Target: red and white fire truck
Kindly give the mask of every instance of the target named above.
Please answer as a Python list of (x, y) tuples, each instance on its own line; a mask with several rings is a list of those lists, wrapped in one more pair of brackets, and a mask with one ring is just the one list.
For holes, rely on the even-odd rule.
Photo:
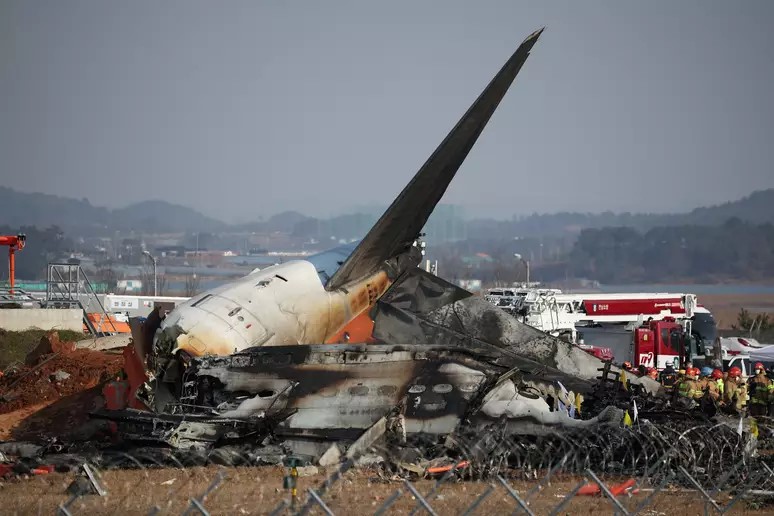
[(704, 355), (704, 351), (716, 340), (717, 328), (712, 314), (699, 304), (695, 294), (681, 293), (590, 293), (568, 294), (557, 291), (521, 289), (506, 303), (491, 295), (486, 298), (499, 306), (507, 304), (507, 309), (528, 324), (556, 336), (568, 335), (571, 340), (601, 358), (607, 358), (608, 353), (601, 353), (599, 349), (612, 350), (609, 355), (614, 355), (617, 362), (630, 361), (635, 365), (662, 368), (678, 356), (678, 366), (688, 356)]
[(691, 361), (696, 368), (706, 365), (713, 367), (721, 366), (724, 371), (735, 365), (742, 370), (743, 376), (748, 376), (751, 372), (750, 352), (765, 347), (753, 339), (748, 339), (741, 337), (718, 337), (713, 340), (704, 340), (692, 327), (691, 320), (679, 321), (671, 317), (660, 320), (653, 320), (634, 329), (632, 341), (632, 353), (635, 366), (654, 367), (660, 370), (671, 364), (677, 370), (685, 366), (686, 361)]

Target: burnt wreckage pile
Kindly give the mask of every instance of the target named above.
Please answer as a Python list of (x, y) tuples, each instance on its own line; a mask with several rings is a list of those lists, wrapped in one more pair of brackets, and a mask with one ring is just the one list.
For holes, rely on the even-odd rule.
[[(406, 281), (378, 303), (373, 313), (375, 344), (296, 345), (253, 348), (233, 355), (191, 358), (172, 382), (146, 390), (163, 396), (147, 397), (155, 412), (132, 410), (98, 412), (93, 415), (117, 422), (123, 439), (136, 445), (151, 442), (167, 448), (142, 448), (142, 455), (190, 463), (212, 460), (235, 464), (273, 463), (290, 454), (311, 463), (369, 454), (383, 458), (386, 467), (400, 471), (416, 471), (416, 464), (440, 460), (466, 461), (465, 476), (484, 477), (508, 467), (528, 471), (560, 466), (565, 471), (581, 472), (588, 466), (599, 472), (662, 476), (683, 466), (695, 475), (708, 477), (752, 455), (754, 446), (746, 422), (740, 436), (738, 420), (698, 409), (688, 410), (669, 395), (653, 394), (653, 383), (633, 377), (624, 388), (618, 371), (612, 366), (571, 347), (521, 323), (482, 300), (465, 295), (442, 279), (417, 270), (412, 281)], [(632, 426), (625, 425), (626, 413), (637, 416)], [(576, 374), (562, 372), (570, 368), (569, 357)], [(384, 344), (387, 339), (408, 344)]]
[[(495, 371), (481, 390), (468, 397), (462, 396), (446, 427), (412, 432), (409, 427), (427, 421), (423, 412), (409, 410), (415, 395), (407, 395), (381, 417), (368, 430), (344, 432), (319, 429), (301, 432), (289, 425), (291, 417), (304, 411), (266, 408), (266, 417), (251, 423), (239, 418), (230, 419), (195, 411), (184, 414), (156, 414), (143, 421), (127, 414), (125, 429), (134, 425), (136, 440), (121, 447), (51, 443), (44, 447), (27, 447), (25, 463), (28, 470), (45, 463), (61, 469), (74, 468), (86, 460), (99, 468), (178, 467), (218, 464), (230, 466), (276, 464), (291, 456), (305, 464), (319, 461), (310, 443), (322, 444), (339, 452), (333, 465), (347, 458), (378, 464), (390, 477), (426, 475), (430, 464), (458, 465), (453, 474), (464, 479), (487, 479), (499, 473), (534, 478), (532, 474), (551, 469), (565, 473), (582, 473), (588, 468), (600, 474), (646, 477), (654, 482), (669, 481), (692, 487), (690, 480), (679, 473), (683, 468), (702, 485), (712, 485), (722, 478), (728, 487), (749, 483), (752, 477), (770, 478), (767, 472), (774, 462), (772, 455), (756, 456), (754, 439), (746, 427), (740, 435), (737, 421), (706, 418), (701, 412), (671, 411), (669, 399), (624, 391), (614, 377), (599, 382), (596, 392), (614, 404), (602, 410), (610, 415), (607, 420), (592, 412), (584, 413), (585, 421), (597, 420), (595, 424), (584, 427), (550, 426), (511, 420), (506, 416), (492, 417), (481, 412), (488, 400), (480, 392), (492, 391), (494, 383), (510, 370), (481, 359)], [(201, 446), (201, 432), (195, 445), (181, 437), (170, 446), (149, 446), (141, 443), (154, 435), (161, 441), (169, 437), (169, 430), (180, 426), (180, 420), (190, 422), (191, 428), (210, 425), (222, 438), (210, 446)], [(447, 375), (436, 375), (437, 364), (449, 364), (448, 357), (456, 355), (448, 347), (434, 346), (423, 351), (430, 365), (426, 370), (433, 382), (455, 382)], [(614, 405), (632, 408), (635, 402), (641, 409), (638, 420), (628, 427), (619, 419), (623, 411)], [(222, 358), (206, 366), (206, 372), (223, 365)], [(343, 346), (336, 352), (353, 353), (356, 347)], [(13, 455), (14, 450), (0, 445), (0, 451)], [(385, 353), (402, 353), (407, 351), (385, 349)], [(441, 405), (438, 397), (432, 404)]]
[[(269, 436), (320, 444), (311, 455), (323, 454), (326, 444), (354, 439), (398, 406), (404, 433), (448, 435), (462, 424), (477, 426), (506, 417), (513, 433), (539, 433), (550, 427), (573, 428), (621, 421), (622, 410), (601, 410), (598, 416), (585, 420), (572, 418), (565, 412), (552, 410), (547, 400), (561, 398), (566, 405), (575, 405), (591, 393), (600, 361), (576, 348), (521, 323), (498, 309), (437, 277), (417, 269), (374, 306), (373, 314), (375, 344), (359, 345), (336, 344), (257, 347), (227, 356), (160, 359), (154, 377), (140, 396), (153, 411), (101, 411), (95, 414), (122, 423), (121, 430), (129, 439), (153, 439), (177, 447), (204, 447), (245, 438), (257, 443)], [(556, 368), (559, 363), (576, 374), (569, 374)]]

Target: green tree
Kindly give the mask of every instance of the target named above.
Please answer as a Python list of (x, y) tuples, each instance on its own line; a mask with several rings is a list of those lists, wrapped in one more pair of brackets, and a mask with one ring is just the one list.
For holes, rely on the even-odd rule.
[(758, 333), (767, 331), (772, 328), (772, 325), (769, 314), (762, 313), (753, 315), (747, 309), (742, 308), (737, 315), (737, 320), (735, 324), (732, 324), (732, 330), (748, 332), (754, 331)]

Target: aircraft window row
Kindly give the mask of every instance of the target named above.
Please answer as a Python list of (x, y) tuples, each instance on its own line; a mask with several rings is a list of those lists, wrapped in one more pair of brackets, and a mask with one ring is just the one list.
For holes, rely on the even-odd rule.
[[(354, 396), (366, 396), (370, 391), (369, 386), (358, 385), (349, 388), (348, 391), (349, 395)], [(393, 395), (398, 391), (398, 387), (393, 385), (385, 385), (379, 387), (377, 390), (378, 395), (383, 396), (389, 396)], [(453, 390), (453, 386), (450, 384), (438, 384), (431, 387), (434, 393), (444, 394), (448, 393)], [(409, 388), (410, 393), (418, 394), (424, 392), (427, 387), (423, 385), (414, 385)]]
[[(432, 391), (436, 393), (443, 394), (451, 392), (453, 390), (453, 386), (450, 384), (443, 383), (445, 384), (437, 384), (432, 387)], [(420, 385), (416, 384), (409, 387), (408, 392), (412, 394), (419, 394), (425, 392), (427, 387), (424, 385)]]

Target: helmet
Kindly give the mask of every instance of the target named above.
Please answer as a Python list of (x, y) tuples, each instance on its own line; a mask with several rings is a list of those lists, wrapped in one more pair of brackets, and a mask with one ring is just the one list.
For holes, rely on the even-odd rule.
[(622, 367), (627, 370), (632, 368), (632, 366), (631, 362), (627, 361), (625, 361), (624, 363), (623, 361)]
[(685, 375), (687, 374), (687, 370), (683, 369), (678, 370), (678, 372), (680, 375)]
[(704, 366), (706, 367), (702, 367), (700, 373), (702, 377), (708, 377), (712, 375), (712, 368), (708, 366)]
[(730, 378), (734, 378), (741, 377), (742, 373), (740, 368), (735, 366), (729, 369), (728, 373), (728, 377)]
[(760, 362), (756, 362), (753, 369), (756, 370), (761, 369), (761, 370), (765, 369), (763, 364)]
[(691, 376), (698, 376), (700, 375), (700, 371), (698, 368), (694, 367), (693, 366), (690, 370), (690, 373), (687, 373)]
[(716, 368), (716, 369), (713, 370), (711, 376), (714, 379), (721, 379), (723, 378), (723, 374), (721, 370)]
[(647, 369), (647, 375), (650, 377), (655, 379), (658, 375), (658, 370), (655, 368), (651, 367)]

